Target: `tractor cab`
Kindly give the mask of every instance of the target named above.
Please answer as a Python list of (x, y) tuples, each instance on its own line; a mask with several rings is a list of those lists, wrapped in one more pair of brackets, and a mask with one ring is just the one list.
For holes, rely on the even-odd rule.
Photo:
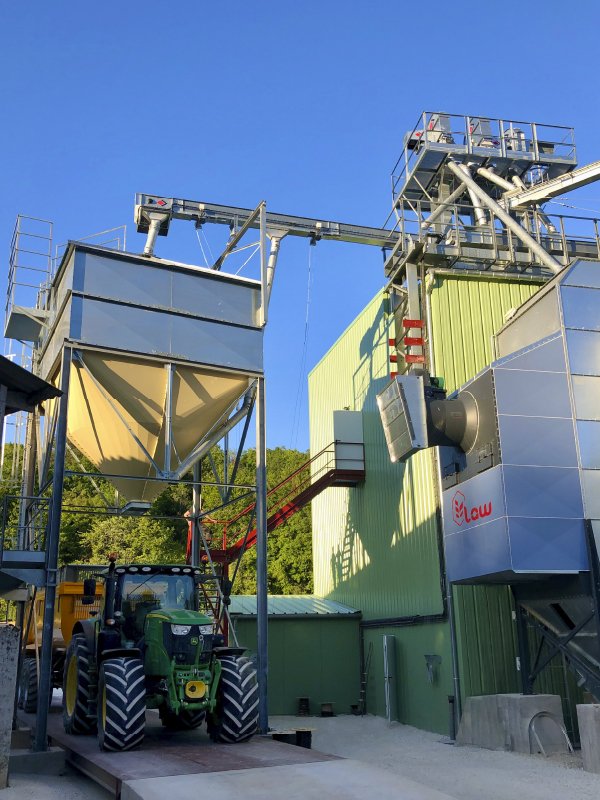
[(121, 623), (123, 636), (127, 640), (136, 642), (143, 637), (146, 619), (149, 613), (157, 611), (174, 611), (179, 610), (198, 611), (198, 589), (200, 570), (195, 574), (193, 568), (146, 566), (136, 566), (116, 568), (115, 604), (114, 619)]

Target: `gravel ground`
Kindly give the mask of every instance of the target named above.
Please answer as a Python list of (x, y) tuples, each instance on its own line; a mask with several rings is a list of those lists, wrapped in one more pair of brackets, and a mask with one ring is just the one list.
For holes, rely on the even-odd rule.
[(344, 716), (331, 718), (271, 717), (270, 726), (277, 729), (313, 727), (312, 744), (314, 749), (367, 762), (453, 796), (459, 800), (561, 800), (598, 800), (600, 796), (600, 776), (582, 771), (580, 755), (546, 759), (542, 757), (468, 747), (455, 747), (444, 737), (397, 723), (388, 724), (384, 719), (368, 715), (364, 717)]

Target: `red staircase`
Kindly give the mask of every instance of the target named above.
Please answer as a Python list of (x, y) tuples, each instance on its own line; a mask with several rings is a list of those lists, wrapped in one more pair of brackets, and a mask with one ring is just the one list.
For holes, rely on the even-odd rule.
[[(308, 504), (325, 489), (334, 486), (354, 487), (363, 481), (365, 476), (364, 461), (364, 446), (351, 443), (333, 442), (298, 468), (277, 485), (267, 492), (267, 531), (271, 532)], [(210, 524), (219, 525), (223, 528), (223, 547), (219, 549), (210, 549), (211, 558), (217, 563), (228, 565), (235, 561), (245, 552), (256, 544), (257, 534), (255, 526), (247, 534), (240, 532), (248, 529), (255, 512), (255, 503), (251, 503), (229, 520), (210, 520)], [(341, 459), (338, 454), (345, 445), (351, 445), (355, 448), (360, 448), (361, 458)], [(191, 553), (191, 520), (188, 529), (188, 553)], [(343, 468), (344, 459), (352, 468)]]

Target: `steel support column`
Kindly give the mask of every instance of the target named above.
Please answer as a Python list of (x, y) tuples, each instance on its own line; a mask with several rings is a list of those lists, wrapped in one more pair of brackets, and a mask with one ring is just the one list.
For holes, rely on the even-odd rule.
[(594, 623), (598, 640), (600, 642), (600, 561), (592, 522), (589, 519), (585, 521), (586, 539), (586, 545), (589, 563), (590, 589), (594, 614)]
[(520, 675), (522, 694), (527, 695), (533, 694), (533, 682), (531, 676), (531, 668), (529, 648), (529, 642), (527, 620), (527, 616), (513, 590), (513, 597), (515, 608), (515, 616)]
[(60, 387), (62, 394), (58, 401), (59, 405), (55, 445), (55, 454), (52, 493), (46, 540), (46, 581), (38, 697), (39, 697), (35, 739), (32, 748), (37, 751), (46, 751), (47, 745), (48, 698), (52, 688), (51, 676), (52, 670), (52, 649), (60, 530), (62, 498), (64, 481), (67, 428), (68, 397), (72, 356), (72, 348), (64, 347), (62, 355)]
[(191, 563), (196, 567), (200, 562), (200, 534), (199, 527), (201, 523), (199, 517), (201, 510), (201, 461), (197, 461), (193, 466), (193, 475), (192, 504), (192, 534), (191, 557)]
[(256, 502), (257, 560), (256, 564), (257, 580), (257, 632), (259, 711), (259, 732), (265, 735), (268, 731), (268, 617), (267, 592), (267, 499), (266, 476), (266, 436), (265, 413), (265, 381), (262, 377), (257, 380), (257, 388), (255, 409), (256, 413)]
[(21, 496), (19, 512), (18, 535), (17, 548), (22, 549), (28, 549), (29, 536), (27, 532), (30, 500), (26, 499), (34, 496), (37, 441), (37, 417), (38, 413), (37, 409), (28, 414), (27, 418), (24, 457), (23, 478), (21, 488)]

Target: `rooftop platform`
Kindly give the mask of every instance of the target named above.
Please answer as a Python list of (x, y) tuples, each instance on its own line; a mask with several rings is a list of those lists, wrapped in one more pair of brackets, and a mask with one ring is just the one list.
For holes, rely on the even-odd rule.
[(405, 135), (402, 153), (392, 171), (392, 191), (394, 200), (402, 206), (417, 202), (427, 204), (428, 197), (438, 184), (440, 171), (448, 159), (483, 167), (492, 165), (499, 176), (511, 180), (513, 175), (519, 177), (527, 185), (558, 177), (573, 170), (577, 164), (574, 131), (572, 127), (424, 111), (421, 115), (415, 127)]

